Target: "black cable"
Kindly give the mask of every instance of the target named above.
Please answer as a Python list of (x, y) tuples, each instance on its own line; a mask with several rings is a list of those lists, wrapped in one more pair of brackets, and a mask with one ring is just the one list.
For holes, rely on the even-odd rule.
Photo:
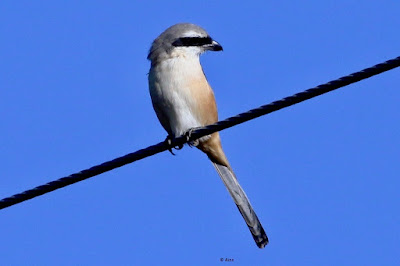
[[(189, 139), (184, 135), (172, 140), (170, 145), (178, 146), (197, 139), (201, 137), (245, 122), (295, 104), (348, 85), (400, 66), (400, 57), (398, 57), (387, 61), (329, 82), (296, 94), (257, 108), (251, 110), (218, 122), (214, 124), (194, 130), (191, 134)], [(164, 141), (159, 143), (126, 155), (79, 172), (70, 175), (12, 196), (0, 200), (0, 210), (8, 207), (44, 194), (114, 169), (133, 162), (153, 155), (164, 151), (170, 148)]]

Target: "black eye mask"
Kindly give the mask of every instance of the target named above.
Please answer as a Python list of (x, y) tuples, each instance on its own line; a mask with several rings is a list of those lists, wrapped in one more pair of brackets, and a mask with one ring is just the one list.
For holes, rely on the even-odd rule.
[(212, 44), (212, 38), (210, 37), (181, 37), (183, 38), (179, 38), (172, 43), (172, 45), (176, 47), (183, 46), (199, 46), (208, 45)]

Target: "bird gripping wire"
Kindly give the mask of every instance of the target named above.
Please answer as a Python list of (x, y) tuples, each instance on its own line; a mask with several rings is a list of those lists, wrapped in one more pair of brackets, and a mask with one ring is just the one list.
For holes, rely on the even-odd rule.
[[(211, 125), (196, 129), (192, 131), (189, 138), (185, 135), (172, 139), (170, 145), (174, 147), (179, 146), (215, 132), (223, 130), (284, 108), (351, 84), (382, 73), (400, 66), (400, 56), (395, 58), (351, 74), (318, 86), (298, 93), (248, 111), (226, 119)], [(167, 150), (171, 147), (164, 141), (148, 147), (103, 163), (59, 179), (50, 182), (0, 200), (0, 210), (22, 202), (58, 189), (92, 177), (111, 170)]]

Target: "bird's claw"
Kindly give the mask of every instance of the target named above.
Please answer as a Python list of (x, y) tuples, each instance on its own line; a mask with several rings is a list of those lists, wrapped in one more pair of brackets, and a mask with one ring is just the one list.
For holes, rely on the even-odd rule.
[(198, 140), (191, 141), (189, 142), (190, 139), (193, 131), (194, 131), (198, 128), (190, 128), (185, 134), (186, 140), (188, 144), (190, 147), (197, 146), (199, 142)]
[(172, 136), (168, 135), (165, 140), (166, 143), (168, 147), (168, 151), (173, 155), (175, 156), (175, 154), (172, 150), (173, 148), (177, 150), (179, 150), (183, 148), (183, 145), (179, 145), (174, 147), (173, 145), (172, 147)]
[[(184, 135), (186, 139), (186, 141), (190, 147), (196, 146), (199, 144), (199, 140), (189, 141), (191, 137), (193, 131), (194, 131), (199, 128), (196, 127), (195, 128), (191, 128), (187, 131), (186, 131)], [(173, 155), (175, 155), (175, 153), (171, 150), (173, 149), (180, 150), (183, 148), (183, 144), (182, 144), (175, 146), (172, 145), (172, 141), (173, 137), (170, 135), (168, 135), (165, 140), (166, 144), (168, 147), (169, 152)]]

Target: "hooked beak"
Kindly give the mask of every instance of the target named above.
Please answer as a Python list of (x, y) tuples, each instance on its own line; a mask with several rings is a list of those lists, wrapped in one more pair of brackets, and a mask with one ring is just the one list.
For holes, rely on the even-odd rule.
[(212, 42), (210, 46), (209, 47), (208, 46), (209, 50), (214, 51), (222, 51), (223, 49), (223, 48), (219, 43), (214, 40), (212, 40)]

